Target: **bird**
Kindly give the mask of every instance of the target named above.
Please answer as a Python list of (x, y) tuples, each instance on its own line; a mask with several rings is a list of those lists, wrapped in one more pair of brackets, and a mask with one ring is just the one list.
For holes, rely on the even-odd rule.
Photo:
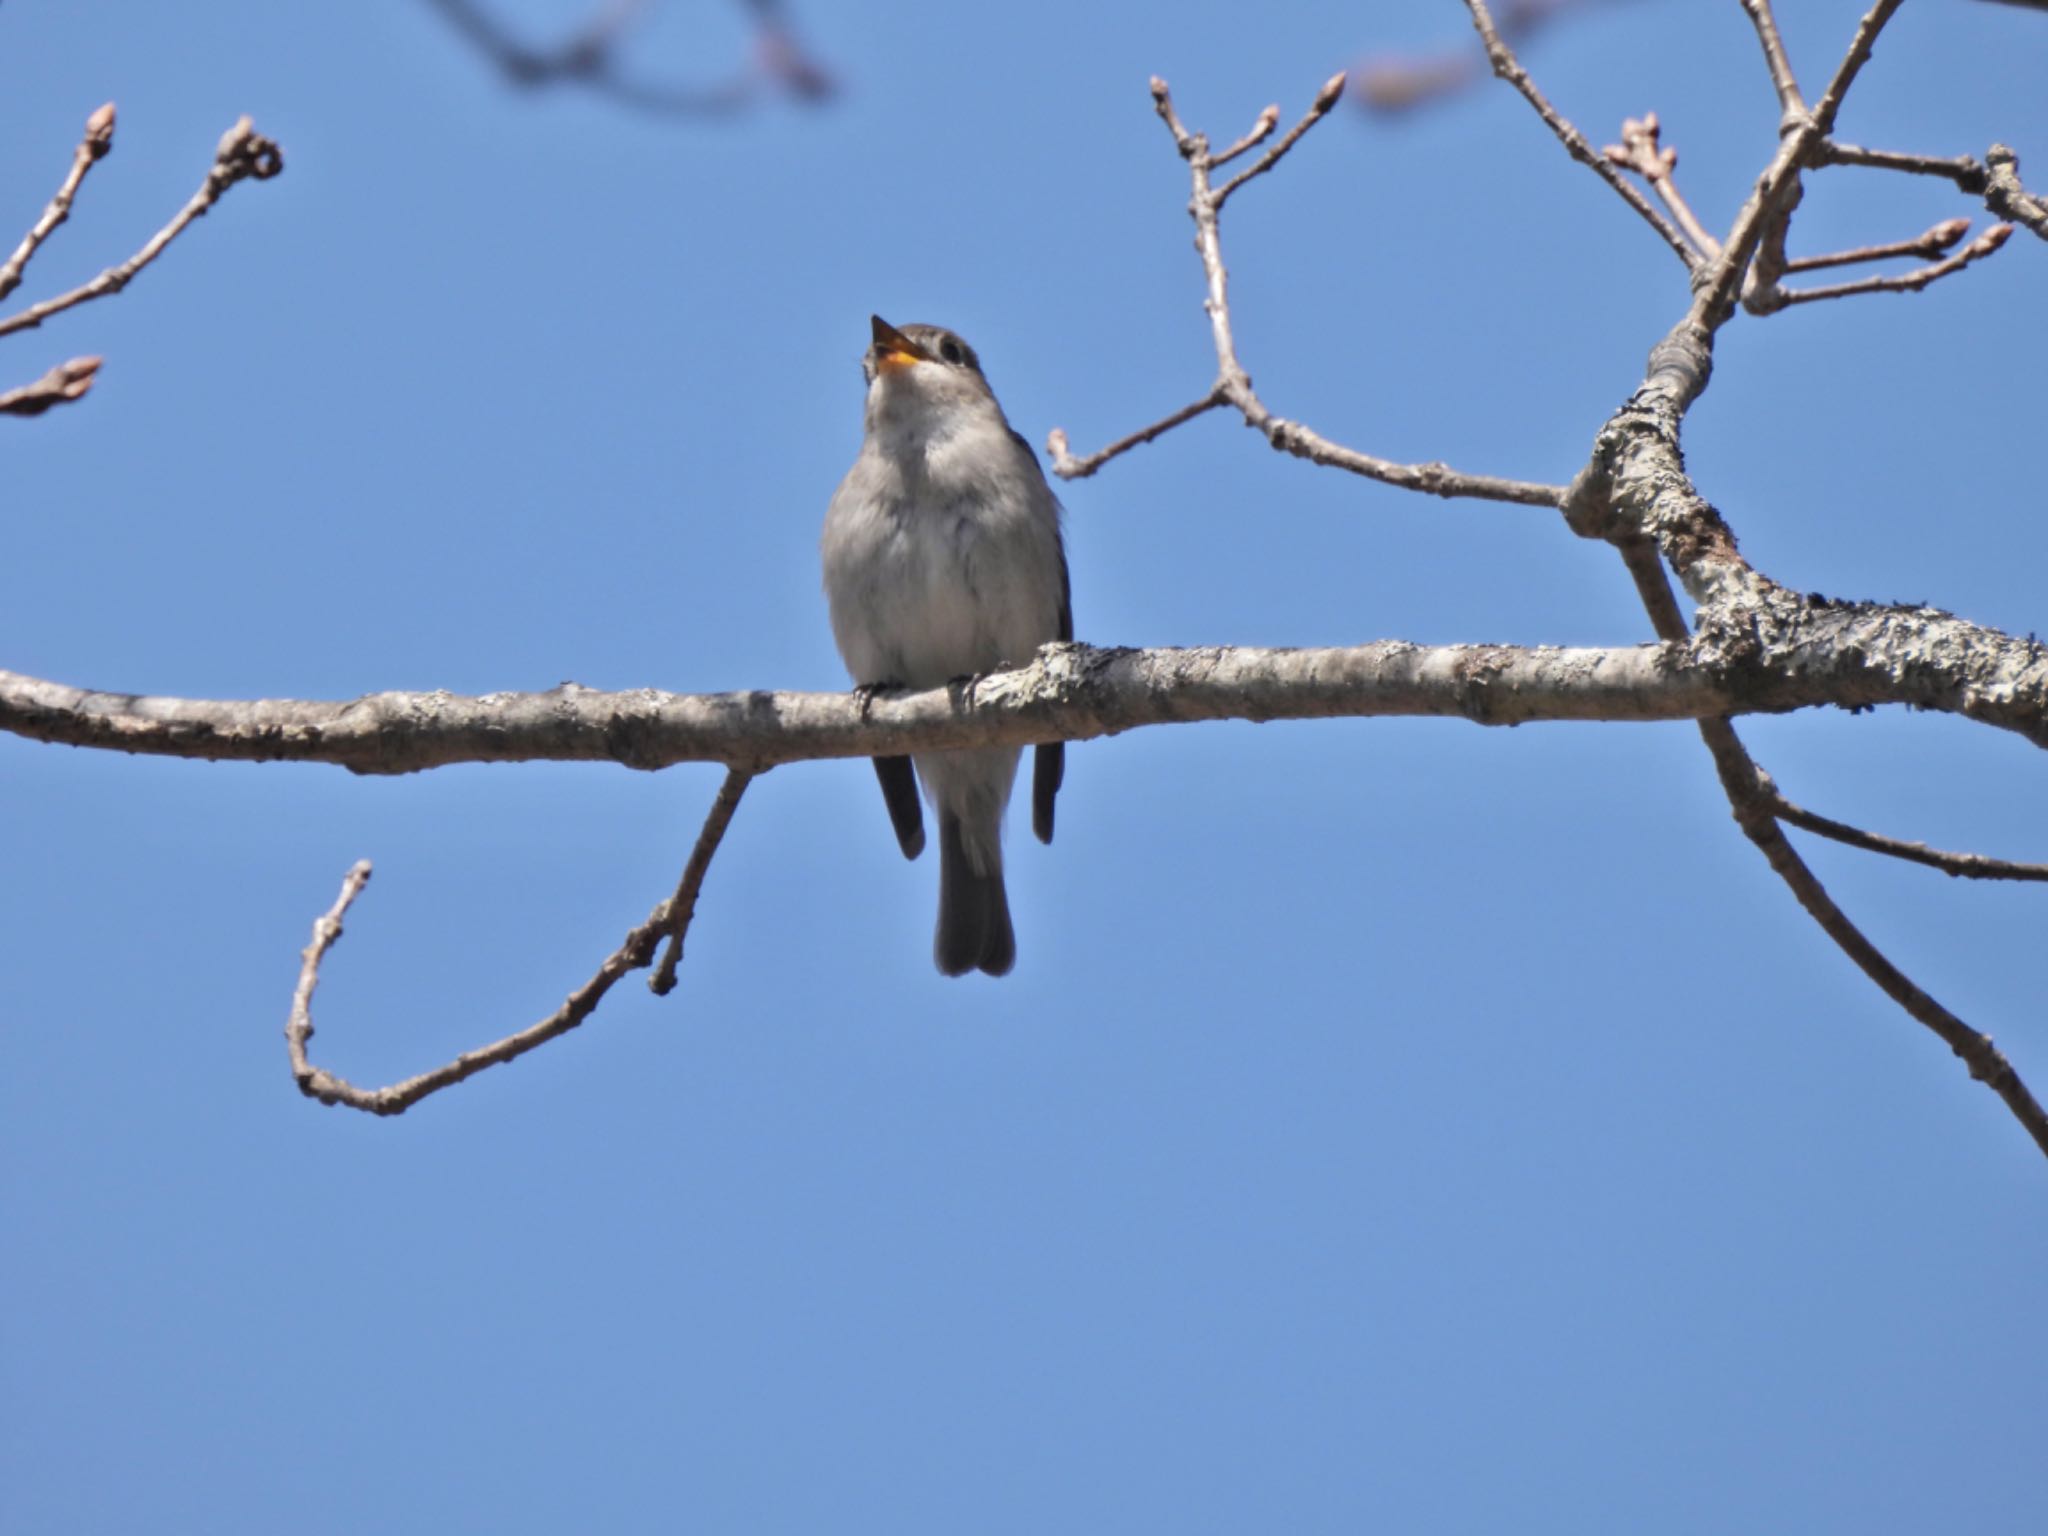
[[(954, 331), (924, 323), (898, 327), (872, 315), (872, 340), (861, 361), (866, 387), (863, 440), (855, 460), (830, 500), (821, 537), (823, 579), (836, 646), (858, 690), (928, 688), (1028, 661), (1042, 644), (1073, 639), (1071, 592), (1058, 503), (1030, 446), (1008, 423), (972, 347)], [(901, 851), (914, 860), (926, 845), (919, 786), (937, 818), (940, 872), (933, 961), (943, 975), (1006, 975), (1015, 964), (1016, 944), (1003, 876), (1002, 825), (1021, 754), (1015, 747), (878, 756), (872, 760)], [(1052, 842), (1055, 800), (1064, 776), (1064, 743), (1035, 747), (1031, 823), (1040, 842)]]

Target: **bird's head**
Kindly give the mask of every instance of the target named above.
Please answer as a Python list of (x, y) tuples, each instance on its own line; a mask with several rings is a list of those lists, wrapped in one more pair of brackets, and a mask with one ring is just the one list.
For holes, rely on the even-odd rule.
[(871, 423), (880, 420), (906, 428), (965, 411), (970, 417), (998, 409), (973, 348), (953, 331), (922, 323), (897, 327), (873, 315), (872, 342), (863, 357), (863, 372), (868, 384), (868, 412)]

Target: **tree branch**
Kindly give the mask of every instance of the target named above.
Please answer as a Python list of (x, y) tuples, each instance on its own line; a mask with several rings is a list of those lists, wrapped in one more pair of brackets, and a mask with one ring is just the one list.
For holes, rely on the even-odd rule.
[[(1149, 82), (1156, 109), (1190, 168), (1193, 189), (1189, 206), (1206, 283), (1205, 310), (1209, 317), (1219, 372), (1208, 393), (1197, 401), (1089, 456), (1073, 458), (1065, 431), (1055, 428), (1048, 441), (1055, 473), (1065, 478), (1083, 477), (1130, 448), (1153, 439), (1221, 403), (1230, 405), (1277, 450), (1396, 487), (1452, 498), (1465, 497), (1547, 507), (1560, 506), (1564, 488), (1458, 472), (1439, 462), (1411, 465), (1381, 459), (1331, 441), (1306, 426), (1274, 415), (1259, 397), (1237, 354), (1228, 299), (1228, 277), (1220, 246), (1220, 213), (1227, 194), (1250, 178), (1272, 167), (1341, 97), (1345, 77), (1338, 75), (1325, 82), (1303, 120), (1253, 165), (1218, 190), (1212, 184), (1212, 171), (1221, 161), (1210, 153), (1206, 135), (1189, 131), (1179, 117), (1166, 82), (1157, 76)], [(1251, 138), (1228, 151), (1234, 156)]]
[(1867, 831), (1805, 809), (1785, 798), (1768, 775), (1758, 770), (1759, 790), (1767, 799), (1769, 811), (1779, 820), (1844, 845), (1936, 869), (1952, 877), (2027, 882), (2048, 882), (2048, 864), (2015, 862), (1968, 852), (1952, 852)]
[(347, 874), (335, 904), (315, 922), (311, 941), (302, 954), (302, 964), (285, 1033), (291, 1070), (302, 1093), (330, 1105), (341, 1105), (381, 1116), (400, 1114), (419, 1101), (495, 1065), (507, 1063), (572, 1030), (589, 1017), (612, 986), (628, 972), (652, 965), (657, 947), (667, 937), (669, 950), (651, 987), (664, 994), (674, 985), (674, 966), (695, 911), (696, 896), (751, 774), (734, 768), (723, 782), (674, 894), (654, 909), (647, 921), (629, 932), (622, 944), (557, 1011), (534, 1025), (462, 1055), (435, 1069), (382, 1088), (365, 1089), (310, 1063), (307, 1047), (315, 1030), (310, 1011), (323, 959), (341, 935), (343, 919), (372, 873), (369, 861), (359, 861)]
[(204, 182), (178, 213), (133, 256), (78, 288), (0, 320), (0, 336), (35, 327), (57, 313), (122, 290), (133, 278), (153, 262), (183, 230), (217, 203), (228, 188), (246, 178), (267, 180), (282, 171), (282, 153), (275, 143), (256, 133), (245, 115), (223, 136)]
[(1937, 224), (1918, 237), (1907, 240), (1788, 260), (1784, 270), (1788, 275), (1842, 266), (1911, 256), (1932, 261), (1940, 258), (1968, 233), (1970, 221), (1965, 218), (1954, 218)]
[(751, 692), (684, 696), (648, 689), (611, 694), (567, 684), (544, 693), (379, 693), (351, 701), (214, 701), (92, 692), (0, 670), (0, 731), (57, 744), (206, 760), (326, 762), (366, 774), (398, 774), (469, 762), (608, 761), (648, 771), (686, 762), (760, 764), (1089, 739), (1147, 726), (1201, 721), (1392, 717), (1461, 718), (1489, 726), (1563, 720), (1664, 721), (1831, 706), (1859, 710), (1889, 703), (1960, 715), (2048, 747), (2048, 648), (1935, 610), (1804, 598), (1751, 573), (1752, 587), (1729, 583), (1684, 643), (1602, 649), (1463, 645), (1426, 647), (1395, 640), (1337, 649), (1044, 647), (1031, 665), (920, 693), (878, 692), (866, 709), (853, 694)]
[(0, 414), (30, 416), (40, 414), (53, 406), (82, 398), (91, 388), (103, 359), (97, 355), (69, 360), (53, 368), (39, 380), (0, 395)]
[(1529, 77), (1494, 21), (1485, 0), (1466, 0), (1474, 25), (1484, 45), (1494, 74), (1514, 87), (1536, 111), (1574, 160), (1584, 164), (1605, 182), (1664, 239), (1690, 271), (1699, 265), (1701, 258), (1686, 241), (1683, 235), (1600, 155), (1570, 121), (1557, 111)]
[[(2011, 223), (1999, 223), (1989, 227), (1968, 245), (1943, 259), (1903, 274), (1873, 276), (1849, 282), (1806, 289), (1776, 290), (1774, 307), (1883, 292), (1917, 292), (1937, 280), (1988, 256), (2003, 246), (2015, 229)], [(1849, 253), (1848, 259), (1857, 259), (1857, 253)]]
[(27, 265), (43, 242), (68, 218), (72, 203), (89, 169), (111, 151), (115, 121), (115, 107), (110, 101), (91, 114), (67, 175), (36, 223), (4, 265), (0, 265), (0, 300), (4, 300), (20, 285)]

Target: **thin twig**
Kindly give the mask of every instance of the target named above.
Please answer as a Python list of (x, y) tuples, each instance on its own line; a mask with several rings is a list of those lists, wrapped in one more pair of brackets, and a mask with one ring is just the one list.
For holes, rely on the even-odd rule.
[(1917, 292), (1942, 277), (1952, 274), (1998, 250), (2013, 233), (2014, 225), (2001, 223), (1989, 227), (1968, 245), (1945, 259), (1904, 274), (1875, 276), (1842, 284), (1799, 290), (1779, 290), (1779, 302), (1786, 305), (1886, 292)]
[(1574, 159), (1589, 167), (1662, 237), (1690, 270), (1700, 265), (1701, 258), (1676, 227), (1630, 184), (1543, 95), (1520, 64), (1496, 25), (1485, 0), (1465, 0), (1486, 51), (1495, 75), (1507, 81), (1526, 99)]
[[(1564, 488), (1460, 473), (1441, 463), (1402, 464), (1372, 456), (1330, 441), (1306, 426), (1275, 416), (1258, 396), (1237, 354), (1228, 299), (1228, 278), (1220, 245), (1220, 210), (1227, 191), (1276, 163), (1329, 109), (1342, 92), (1342, 76), (1326, 81), (1306, 116), (1257, 162), (1219, 190), (1211, 183), (1214, 164), (1205, 135), (1189, 131), (1179, 117), (1166, 82), (1157, 76), (1149, 83), (1155, 107), (1190, 170), (1192, 189), (1189, 210), (1197, 229), (1196, 247), (1205, 272), (1205, 309), (1209, 318), (1219, 372), (1208, 396), (1113, 447), (1120, 449), (1148, 439), (1205, 411), (1209, 400), (1220, 400), (1231, 405), (1278, 450), (1397, 487), (1443, 496), (1494, 500), (1554, 508), (1562, 502)], [(1059, 448), (1054, 447), (1055, 467), (1059, 467)]]
[[(382, 1116), (399, 1114), (426, 1097), (496, 1065), (510, 1062), (577, 1027), (594, 1011), (612, 986), (628, 972), (650, 966), (665, 936), (677, 955), (694, 909), (697, 891), (751, 773), (729, 769), (675, 895), (657, 906), (646, 922), (631, 930), (621, 945), (557, 1011), (534, 1025), (462, 1055), (433, 1070), (382, 1088), (365, 1089), (310, 1063), (307, 1046), (315, 1030), (310, 1010), (323, 959), (342, 934), (343, 919), (372, 874), (370, 862), (361, 860), (347, 874), (335, 904), (314, 923), (311, 942), (302, 953), (302, 963), (285, 1032), (292, 1074), (302, 1093), (330, 1105), (341, 1105)], [(672, 962), (662, 967), (673, 985)]]
[[(1722, 717), (1697, 721), (1738, 824), (1824, 933), (1898, 1006), (1941, 1038), (1966, 1065), (1972, 1076), (1992, 1087), (2044, 1154), (2048, 1154), (2048, 1114), (1989, 1037), (1971, 1028), (1916, 985), (1871, 942), (1843, 912), (1782, 833), (1778, 820), (1781, 811), (1795, 810), (1749, 754), (1728, 718)], [(1635, 536), (1620, 541), (1620, 551), (1659, 638), (1671, 644), (1684, 641), (1688, 629), (1651, 542)]]
[(1937, 259), (1950, 250), (1969, 232), (1970, 219), (1956, 218), (1938, 224), (1914, 239), (1789, 260), (1783, 269), (1789, 274), (1793, 274), (1894, 258), (1917, 257), (1927, 261)]
[(1872, 56), (1878, 36), (1904, 0), (1878, 0), (1862, 19), (1846, 53), (1813, 113), (1813, 125), (1822, 137), (1831, 134), (1847, 93), (1857, 76)]
[(1781, 121), (1789, 121), (1805, 114), (1806, 105), (1790, 64), (1769, 0), (1742, 0), (1744, 10), (1748, 13), (1757, 32), (1781, 107)]
[[(1326, 81), (1302, 119), (1256, 161), (1212, 193), (1214, 207), (1219, 210), (1237, 188), (1274, 167), (1303, 136), (1341, 100), (1346, 75), (1340, 72)], [(1223, 162), (1219, 159), (1210, 159), (1209, 164), (1212, 170)]]
[(1065, 480), (1089, 477), (1106, 463), (1131, 449), (1149, 442), (1178, 426), (1228, 402), (1221, 392), (1213, 389), (1208, 395), (1085, 457), (1072, 457), (1068, 436), (1063, 429), (1055, 428), (1048, 435), (1047, 445), (1054, 473)]
[(0, 413), (27, 416), (37, 415), (53, 406), (82, 398), (90, 389), (103, 360), (99, 355), (74, 359), (58, 365), (37, 381), (0, 395)]
[(1956, 878), (2048, 883), (2048, 863), (2027, 863), (2005, 860), (1974, 853), (1939, 850), (1919, 842), (1908, 841), (1870, 832), (1813, 812), (1786, 799), (1766, 774), (1759, 770), (1760, 792), (1768, 797), (1772, 813), (1783, 821), (1844, 845), (1929, 867)]
[(1211, 157), (1211, 167), (1220, 167), (1261, 143), (1275, 131), (1279, 116), (1278, 104), (1271, 104), (1262, 111), (1251, 129), (1238, 141), (1223, 151)]
[(66, 177), (20, 245), (0, 269), (0, 300), (4, 300), (20, 285), (27, 265), (41, 244), (68, 218), (72, 203), (89, 169), (111, 151), (115, 122), (115, 107), (107, 102), (90, 115)]
[(267, 180), (282, 171), (282, 153), (274, 142), (256, 133), (245, 115), (222, 137), (204, 182), (177, 214), (130, 258), (69, 293), (47, 300), (0, 320), (0, 336), (37, 326), (59, 312), (120, 291), (163, 252), (182, 231), (219, 201), (228, 188), (246, 178)]
[(1757, 792), (1758, 770), (1727, 720), (1701, 721), (1699, 728), (1711, 751), (1738, 824), (1815, 922), (1858, 968), (1906, 1013), (1941, 1038), (1965, 1064), (1972, 1077), (1987, 1084), (1999, 1096), (2043, 1153), (2048, 1155), (2048, 1114), (1989, 1036), (1976, 1031), (1913, 982), (1846, 915), (1783, 834), (1771, 802)]
[(1890, 151), (1874, 150), (1825, 138), (1814, 149), (1817, 164), (1858, 166), (1912, 174), (1947, 178), (1968, 194), (1982, 194), (1986, 187), (1989, 175), (1984, 164), (1969, 156), (1942, 158)]
[(694, 918), (697, 899), (709, 868), (742, 797), (755, 775), (754, 771), (730, 766), (690, 854), (676, 890), (668, 902), (667, 941), (659, 967), (649, 982), (650, 991), (665, 996), (674, 988), (687, 932)]
[(1624, 118), (1621, 145), (1609, 145), (1602, 150), (1609, 162), (1634, 170), (1651, 184), (1698, 251), (1709, 260), (1719, 252), (1719, 242), (1704, 229), (1677, 188), (1673, 174), (1678, 157), (1677, 150), (1659, 145), (1660, 125), (1656, 112), (1647, 112), (1642, 119)]

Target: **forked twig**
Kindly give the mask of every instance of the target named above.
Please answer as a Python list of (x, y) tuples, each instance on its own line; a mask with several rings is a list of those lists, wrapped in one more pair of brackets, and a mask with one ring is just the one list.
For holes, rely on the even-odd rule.
[(1493, 18), (1485, 0), (1465, 0), (1496, 76), (1507, 81), (1527, 100), (1574, 160), (1588, 166), (1664, 239), (1689, 270), (1699, 265), (1702, 259), (1676, 227), (1631, 185), (1544, 96), (1518, 61)]
[(657, 947), (667, 938), (672, 953), (661, 969), (673, 986), (673, 957), (679, 954), (702, 881), (752, 772), (729, 767), (674, 895), (656, 907), (646, 922), (631, 930), (619, 948), (548, 1018), (425, 1073), (382, 1088), (363, 1089), (309, 1062), (307, 1046), (315, 1030), (310, 1010), (323, 959), (342, 934), (343, 919), (369, 879), (372, 865), (361, 860), (348, 872), (334, 905), (314, 923), (311, 941), (305, 950), (285, 1032), (292, 1074), (302, 1093), (329, 1105), (341, 1105), (381, 1116), (400, 1114), (417, 1102), (493, 1066), (510, 1062), (582, 1024), (625, 973), (652, 965)]
[[(1733, 313), (1732, 297), (1773, 221), (1781, 222), (1799, 197), (1799, 168), (1814, 151), (1898, 0), (1879, 0), (1864, 18), (1828, 90), (1825, 119), (1791, 124), (1740, 213), (1719, 256), (1698, 276), (1688, 312), (1654, 351), (1643, 385), (1600, 434), (1592, 461), (1574, 483), (1564, 509), (1573, 527), (1610, 538), (1619, 550), (1658, 637), (1669, 644), (1684, 641), (1690, 634), (1659, 557), (1670, 560), (1708, 611), (1735, 595), (1766, 601), (1771, 587), (1737, 553), (1725, 524), (1691, 485), (1678, 446), (1685, 413), (1707, 384), (1713, 339)], [(1912, 981), (1853, 924), (1787, 840), (1780, 822), (1784, 806), (1724, 715), (1697, 722), (1739, 826), (1823, 932), (1904, 1012), (1943, 1039), (1977, 1079), (1991, 1086), (2043, 1153), (2048, 1155), (2048, 1115), (1989, 1037), (1971, 1028)]]
[[(1068, 479), (1090, 475), (1108, 461), (1221, 404), (1231, 406), (1277, 450), (1397, 487), (1448, 497), (1465, 497), (1547, 507), (1561, 504), (1564, 488), (1461, 473), (1441, 463), (1400, 464), (1335, 443), (1306, 426), (1274, 415), (1257, 394), (1237, 354), (1220, 240), (1222, 204), (1237, 187), (1274, 166), (1341, 98), (1346, 78), (1340, 74), (1325, 82), (1304, 117), (1252, 165), (1218, 188), (1212, 178), (1218, 159), (1209, 153), (1207, 136), (1189, 130), (1180, 118), (1165, 80), (1154, 77), (1150, 84), (1155, 108), (1190, 171), (1193, 191), (1188, 210), (1196, 225), (1196, 246), (1205, 273), (1205, 304), (1219, 370), (1208, 392), (1196, 401), (1094, 453), (1076, 458), (1062, 429), (1055, 429), (1047, 441), (1055, 474)], [(1226, 153), (1233, 156), (1263, 135), (1258, 127)]]
[(1969, 244), (1944, 259), (1903, 274), (1874, 276), (1846, 283), (1798, 290), (1778, 289), (1773, 307), (1884, 292), (1915, 292), (1988, 256), (2003, 246), (2015, 229), (2009, 222), (1990, 226)]
[(173, 240), (217, 203), (229, 188), (245, 179), (267, 180), (282, 171), (282, 152), (274, 142), (256, 133), (245, 115), (222, 137), (204, 182), (177, 214), (130, 258), (70, 292), (42, 302), (0, 320), (0, 336), (35, 327), (52, 316), (86, 302), (117, 293), (160, 256)]
[(1710, 259), (1719, 253), (1719, 242), (1704, 229), (1677, 188), (1673, 174), (1677, 160), (1677, 150), (1660, 145), (1660, 124), (1656, 112), (1647, 112), (1642, 119), (1624, 118), (1621, 145), (1607, 145), (1602, 152), (1610, 163), (1634, 170), (1654, 188), (1699, 254)]

